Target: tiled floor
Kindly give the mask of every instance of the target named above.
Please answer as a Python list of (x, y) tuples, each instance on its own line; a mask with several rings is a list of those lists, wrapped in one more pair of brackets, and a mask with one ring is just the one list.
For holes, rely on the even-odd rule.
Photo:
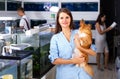
[(97, 65), (92, 65), (92, 66), (94, 70), (95, 75), (93, 79), (117, 79), (116, 76), (115, 66), (114, 65), (110, 65), (110, 68), (113, 70), (104, 69), (104, 71), (101, 71), (97, 69)]

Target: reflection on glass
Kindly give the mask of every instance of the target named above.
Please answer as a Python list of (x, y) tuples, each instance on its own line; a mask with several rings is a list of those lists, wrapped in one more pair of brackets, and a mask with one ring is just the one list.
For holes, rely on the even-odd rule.
[(0, 33), (4, 32), (5, 28), (5, 24), (4, 21), (0, 21)]
[(83, 3), (77, 2), (72, 3), (68, 2), (70, 3), (62, 3), (61, 7), (62, 5), (62, 8), (67, 8), (72, 11), (98, 11), (98, 3), (96, 2), (81, 2)]
[(25, 2), (24, 5), (25, 10), (28, 11), (49, 11), (50, 7), (53, 6), (58, 6), (58, 3), (54, 2)]
[(5, 34), (9, 33), (12, 33), (13, 27), (15, 25), (15, 21), (11, 20), (0, 20), (0, 33), (2, 34), (7, 33)]
[[(15, 60), (10, 60), (4, 59), (0, 59), (0, 79), (3, 75), (4, 76), (8, 74), (10, 74), (15, 78), (13, 79), (18, 79), (17, 74), (17, 61)], [(5, 79), (9, 79), (11, 77), (7, 78), (2, 78)]]
[(0, 3), (0, 11), (4, 11), (5, 9), (5, 1), (3, 0), (4, 1), (1, 0)]
[(53, 65), (51, 64), (49, 59), (48, 58), (49, 50), (50, 44), (50, 40), (53, 34), (54, 33), (50, 32), (50, 29), (48, 29), (46, 30), (42, 31), (39, 33), (40, 37), (40, 75), (41, 75), (47, 72)]
[[(30, 49), (32, 48), (27, 48), (27, 50), (31, 50), (34, 49), (33, 58), (33, 77), (36, 77), (40, 79), (40, 77), (41, 77), (47, 72), (49, 72), (47, 71), (53, 67), (53, 66), (48, 58), (50, 43), (51, 38), (53, 34), (51, 31), (51, 28), (48, 28), (51, 26), (48, 24), (40, 24), (42, 25), (37, 25), (40, 27), (35, 29), (39, 29), (39, 33), (32, 35), (34, 36), (28, 37), (24, 34), (20, 33), (19, 35), (17, 32), (17, 44), (23, 43), (28, 44), (29, 44), (34, 48)], [(51, 25), (52, 27), (52, 24)]]
[(7, 4), (7, 10), (10, 11), (16, 11), (17, 9), (17, 8), (21, 7), (21, 2), (19, 1), (8, 1)]

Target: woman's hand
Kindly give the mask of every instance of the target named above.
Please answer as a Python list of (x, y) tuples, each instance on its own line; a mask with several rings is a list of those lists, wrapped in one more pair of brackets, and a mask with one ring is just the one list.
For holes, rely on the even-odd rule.
[(73, 57), (75, 58), (68, 59), (56, 58), (53, 63), (54, 65), (65, 64), (79, 64), (84, 62), (85, 61), (85, 57)]
[(113, 29), (112, 27), (108, 27), (107, 30), (109, 31)]
[[(112, 26), (111, 28), (110, 26), (104, 30), (101, 30), (100, 25), (99, 23), (95, 23), (97, 24), (95, 25), (97, 30), (99, 33), (100, 34), (102, 35), (103, 34), (111, 30), (112, 30)], [(104, 25), (105, 27), (105, 24)]]
[(93, 56), (96, 56), (96, 52), (90, 48), (88, 49), (82, 48), (84, 47), (79, 46), (79, 48), (78, 48), (80, 51)]
[(95, 56), (96, 56), (96, 52), (90, 48), (89, 47), (88, 51), (90, 55)]
[(94, 56), (96, 55), (96, 52), (91, 49), (92, 48), (86, 49), (80, 46), (79, 35), (77, 33), (74, 38), (74, 41), (75, 45), (80, 51), (88, 54)]
[(85, 62), (85, 57), (75, 57), (71, 59), (72, 63), (75, 64), (80, 64), (84, 62)]

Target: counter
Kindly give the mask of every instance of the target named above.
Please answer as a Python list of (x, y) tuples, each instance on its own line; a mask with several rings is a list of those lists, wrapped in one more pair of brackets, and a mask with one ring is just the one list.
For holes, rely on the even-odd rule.
[(0, 56), (0, 59), (4, 59), (15, 60), (21, 60), (27, 57), (33, 53), (30, 51), (21, 50), (19, 51), (14, 52), (10, 55), (2, 56)]
[[(13, 68), (13, 66), (13, 65), (16, 66), (16, 71), (14, 71), (13, 75), (14, 75), (14, 79), (27, 79), (25, 78), (29, 79), (32, 78), (32, 74), (35, 79), (36, 77), (39, 79), (46, 73), (49, 72), (47, 71), (53, 67), (53, 66), (48, 58), (49, 52), (50, 40), (52, 36), (54, 33), (53, 29), (55, 28), (55, 24), (51, 23), (53, 24), (42, 24), (34, 27), (34, 29), (32, 29), (26, 32), (25, 33), (18, 30), (14, 31), (16, 32), (10, 35), (12, 36), (7, 38), (3, 38), (4, 40), (0, 43), (4, 43), (5, 44), (1, 46), (1, 51), (3, 52), (0, 54), (4, 56), (0, 56), (0, 60), (9, 60), (9, 62), (14, 61), (16, 61), (13, 63), (15, 64), (9, 66), (9, 68), (6, 66), (5, 66), (1, 68), (4, 72), (6, 75), (6, 70), (11, 72), (11, 68)], [(23, 50), (27, 48), (28, 47), (33, 47), (33, 49), (35, 53), (33, 55), (33, 60), (31, 59), (32, 57), (32, 51), (31, 53), (26, 51), (21, 51), (19, 50)], [(31, 46), (21, 46), (21, 44), (28, 44)], [(19, 51), (14, 51), (14, 53), (11, 53), (11, 49), (13, 52), (13, 50), (17, 50)], [(15, 69), (12, 69), (13, 71)], [(18, 73), (16, 74), (14, 74), (14, 73)], [(32, 70), (33, 67), (33, 72)], [(0, 76), (2, 75), (1, 73)], [(4, 65), (3, 63), (2, 65)]]
[[(2, 75), (7, 73), (8, 74), (13, 74), (14, 78), (15, 79), (24, 79), (29, 78), (27, 79), (32, 78), (32, 51), (31, 51), (19, 50), (21, 51), (16, 51), (11, 54), (12, 55), (0, 56), (0, 63), (1, 63), (0, 67), (1, 65), (0, 70), (0, 76), (2, 76)], [(13, 73), (12, 70), (15, 70)], [(9, 73), (6, 72), (9, 71)], [(14, 69), (11, 69), (12, 68)], [(18, 74), (15, 74), (16, 73)]]

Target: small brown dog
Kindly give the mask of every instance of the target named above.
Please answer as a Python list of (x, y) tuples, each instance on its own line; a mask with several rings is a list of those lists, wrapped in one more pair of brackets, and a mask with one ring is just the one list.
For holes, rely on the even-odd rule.
[[(89, 24), (85, 24), (84, 20), (81, 20), (80, 23), (80, 27), (78, 33), (78, 41), (80, 42), (77, 42), (81, 45), (80, 46), (86, 49), (89, 49), (92, 43), (92, 38), (91, 25)], [(88, 64), (88, 54), (80, 51), (77, 47), (75, 47), (73, 57), (82, 57), (80, 56), (85, 57), (85, 62), (81, 63), (82, 64), (77, 64), (77, 66), (82, 67), (83, 67), (86, 72), (90, 75), (93, 76), (94, 74), (92, 67), (89, 65)]]

